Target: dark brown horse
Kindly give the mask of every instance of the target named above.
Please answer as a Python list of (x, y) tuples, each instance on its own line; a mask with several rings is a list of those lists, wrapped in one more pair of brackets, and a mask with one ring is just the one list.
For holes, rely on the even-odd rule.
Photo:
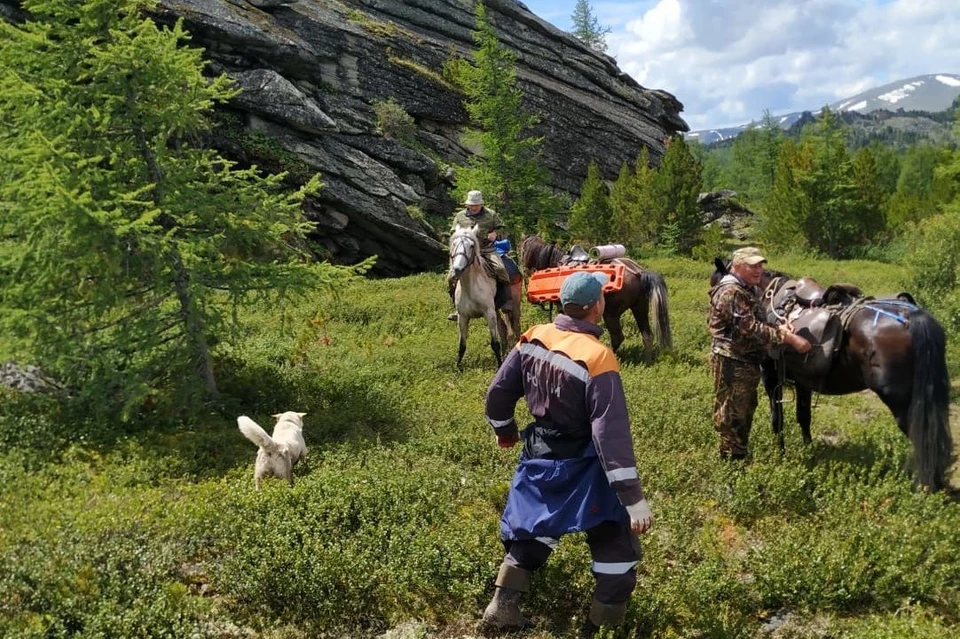
[[(625, 272), (622, 288), (618, 291), (605, 294), (606, 307), (603, 317), (605, 325), (611, 336), (611, 346), (615, 352), (620, 346), (624, 339), (620, 317), (628, 308), (632, 313), (642, 337), (646, 353), (653, 353), (653, 344), (655, 340), (661, 349), (669, 349), (673, 346), (668, 313), (668, 302), (666, 285), (662, 276), (658, 273), (642, 268), (635, 261), (625, 258), (618, 258), (613, 261), (624, 264)], [(545, 242), (537, 235), (522, 237), (519, 249), (519, 258), (526, 277), (534, 271), (559, 266), (568, 253), (554, 244)], [(653, 323), (647, 318), (653, 305)]]
[[(946, 472), (952, 462), (952, 442), (949, 427), (949, 378), (945, 357), (945, 337), (942, 327), (927, 311), (915, 305), (910, 295), (902, 294), (896, 298), (883, 299), (863, 298), (855, 300), (847, 308), (833, 359), (825, 373), (812, 376), (803, 366), (803, 356), (795, 354), (765, 361), (762, 367), (764, 384), (770, 403), (772, 424), (780, 449), (784, 449), (783, 427), (782, 380), (793, 383), (796, 389), (796, 416), (805, 443), (810, 443), (811, 399), (813, 391), (829, 395), (843, 395), (869, 389), (876, 393), (893, 414), (900, 429), (912, 442), (918, 482), (935, 491), (946, 486)], [(759, 287), (764, 291), (763, 310), (768, 311), (778, 289), (793, 278), (775, 271), (765, 271)], [(715, 285), (728, 271), (728, 265), (717, 258), (710, 286)]]

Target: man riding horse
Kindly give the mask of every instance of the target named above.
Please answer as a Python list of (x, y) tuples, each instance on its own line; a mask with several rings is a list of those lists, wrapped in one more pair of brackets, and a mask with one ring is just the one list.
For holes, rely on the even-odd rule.
[[(477, 236), (481, 241), (480, 251), (490, 273), (495, 277), (499, 288), (504, 287), (509, 288), (512, 279), (503, 261), (495, 249), (493, 242), (500, 238), (504, 226), (501, 219), (494, 209), (485, 207), (482, 193), (478, 190), (473, 190), (468, 192), (465, 202), (465, 209), (458, 211), (455, 215), (452, 227), (477, 225)], [(447, 276), (448, 291), (453, 303), (456, 283), (452, 273)], [(456, 321), (459, 316), (454, 312), (447, 316), (449, 320)]]

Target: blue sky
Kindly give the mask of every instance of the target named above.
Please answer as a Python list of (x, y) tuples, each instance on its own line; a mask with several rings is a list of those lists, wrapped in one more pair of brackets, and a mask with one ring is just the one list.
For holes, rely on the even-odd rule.
[[(802, 110), (810, 110), (885, 83), (917, 75), (936, 73), (960, 73), (960, 0), (672, 0), (612, 1), (590, 0), (594, 15), (613, 31), (607, 36), (608, 53), (616, 58), (618, 65), (644, 86), (669, 91), (685, 105), (683, 116), (693, 130), (742, 124), (760, 118), (766, 108), (775, 115)], [(534, 14), (567, 31), (576, 0), (521, 0)]]

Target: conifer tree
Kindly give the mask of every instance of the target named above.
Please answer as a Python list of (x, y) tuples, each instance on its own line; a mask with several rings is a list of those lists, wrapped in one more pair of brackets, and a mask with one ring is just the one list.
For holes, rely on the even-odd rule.
[(6, 331), (26, 343), (35, 362), (77, 390), (131, 407), (146, 394), (170, 387), (214, 397), (218, 394), (213, 351), (237, 335), (227, 301), (285, 294), (330, 282), (342, 272), (326, 265), (311, 265), (303, 243), (306, 226), (299, 213), (302, 197), (320, 187), (316, 178), (298, 193), (284, 194), (279, 176), (263, 177), (254, 168), (242, 170), (199, 143), (212, 107), (236, 94), (226, 76), (205, 79), (200, 51), (183, 45), (190, 39), (179, 22), (168, 29), (140, 16), (140, 0), (24, 0), (32, 21), (16, 26), (0, 22), (0, 106), (6, 125), (0, 129), (0, 273), (0, 306)]
[(879, 239), (885, 227), (884, 208), (888, 197), (883, 188), (879, 165), (873, 151), (868, 147), (863, 147), (857, 151), (852, 160), (852, 178), (855, 190), (855, 195), (857, 210), (858, 234), (857, 245), (866, 246)]
[(611, 207), (607, 187), (603, 180), (596, 162), (591, 160), (588, 166), (588, 172), (581, 189), (581, 195), (571, 208), (569, 216), (569, 232), (574, 240), (595, 244), (611, 241)]
[(571, 19), (573, 26), (572, 34), (588, 46), (599, 52), (605, 52), (607, 48), (606, 37), (611, 31), (609, 26), (601, 26), (598, 19), (594, 14), (591, 6), (588, 0), (577, 0)]
[(688, 255), (699, 240), (702, 224), (702, 217), (697, 201), (701, 188), (700, 167), (681, 135), (668, 139), (667, 149), (662, 159), (654, 181), (654, 188), (657, 203), (665, 215), (665, 219), (661, 225), (659, 242), (662, 247), (672, 252)]
[(795, 250), (807, 247), (807, 241), (805, 233), (805, 222), (812, 204), (804, 191), (800, 187), (794, 173), (800, 174), (810, 168), (812, 160), (809, 146), (801, 146), (792, 140), (788, 140), (781, 146), (772, 188), (762, 203), (758, 216), (759, 234), (765, 245), (778, 250)]
[(471, 189), (479, 189), (514, 233), (533, 230), (544, 215), (558, 208), (548, 189), (550, 173), (540, 165), (542, 138), (532, 135), (531, 130), (538, 120), (521, 106), (522, 92), (518, 85), (514, 54), (500, 44), (483, 2), (476, 4), (476, 28), (472, 34), (477, 47), (473, 63), (459, 59), (447, 64), (444, 71), (465, 93), (467, 110), (477, 128), (468, 132), (468, 140), (479, 146), (481, 152), (471, 157), (458, 180), (458, 196)]
[(617, 241), (630, 245), (644, 245), (653, 242), (661, 220), (662, 205), (657, 201), (654, 185), (656, 170), (649, 165), (649, 151), (644, 146), (636, 161), (633, 173), (625, 162), (617, 179), (612, 186), (610, 194), (611, 216), (611, 234)]

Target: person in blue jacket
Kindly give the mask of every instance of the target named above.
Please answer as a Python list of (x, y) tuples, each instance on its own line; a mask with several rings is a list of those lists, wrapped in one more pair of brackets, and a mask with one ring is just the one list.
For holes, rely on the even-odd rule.
[(636, 566), (641, 556), (638, 535), (646, 532), (654, 521), (637, 472), (627, 408), (617, 360), (612, 350), (598, 340), (603, 330), (597, 325), (604, 311), (603, 284), (608, 280), (604, 274), (579, 271), (565, 278), (559, 294), (563, 310), (552, 324), (537, 325), (528, 330), (500, 368), (486, 393), (486, 415), (500, 447), (512, 447), (521, 437), (513, 414), (518, 401), (524, 397), (534, 421), (522, 431), (523, 448), (501, 520), (501, 538), (507, 551), (497, 576), (495, 593), (480, 622), (480, 630), (486, 634), (518, 630), (533, 626), (518, 607), (519, 596), (529, 590), (531, 573), (543, 566), (563, 534), (585, 531), (596, 585), (588, 619), (588, 632), (621, 623), (636, 582)]

